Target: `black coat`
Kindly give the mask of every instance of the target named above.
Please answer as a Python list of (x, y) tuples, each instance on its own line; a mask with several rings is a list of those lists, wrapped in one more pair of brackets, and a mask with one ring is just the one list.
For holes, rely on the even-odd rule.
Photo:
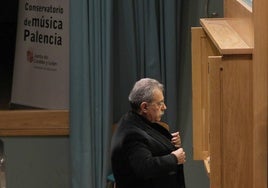
[(150, 122), (141, 116), (133, 112), (129, 112), (121, 119), (112, 140), (111, 150), (112, 150), (111, 156), (112, 168), (116, 182), (118, 188), (185, 188), (184, 181), (183, 165), (178, 165), (176, 156), (170, 153), (177, 149), (171, 142), (172, 135), (164, 128), (158, 124)]

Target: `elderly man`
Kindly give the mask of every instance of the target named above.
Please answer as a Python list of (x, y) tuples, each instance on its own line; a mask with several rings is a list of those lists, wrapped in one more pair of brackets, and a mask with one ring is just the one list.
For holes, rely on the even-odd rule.
[(131, 111), (124, 115), (118, 123), (118, 127), (113, 137), (111, 146), (112, 152), (111, 156), (112, 168), (116, 182), (117, 188), (185, 188), (183, 167), (183, 163), (185, 163), (185, 153), (180, 146), (180, 137), (178, 133), (170, 134), (167, 128), (163, 127), (161, 122), (161, 118), (167, 108), (164, 102), (163, 90), (164, 91), (163, 85), (156, 80), (148, 78), (144, 78), (136, 82), (132, 90), (129, 95), (129, 100), (131, 107)]

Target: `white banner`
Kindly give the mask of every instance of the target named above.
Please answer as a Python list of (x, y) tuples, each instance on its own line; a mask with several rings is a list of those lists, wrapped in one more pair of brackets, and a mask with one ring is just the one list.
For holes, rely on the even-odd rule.
[(41, 108), (52, 109), (69, 109), (69, 0), (19, 0), (19, 7), (17, 33), (15, 59), (14, 66), (12, 90), (11, 103)]

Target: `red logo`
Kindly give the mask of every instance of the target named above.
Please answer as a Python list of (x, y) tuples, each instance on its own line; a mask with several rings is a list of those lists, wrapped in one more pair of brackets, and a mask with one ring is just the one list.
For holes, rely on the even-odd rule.
[(27, 53), (27, 61), (30, 63), (34, 62), (33, 61), (33, 52), (30, 50), (28, 50)]

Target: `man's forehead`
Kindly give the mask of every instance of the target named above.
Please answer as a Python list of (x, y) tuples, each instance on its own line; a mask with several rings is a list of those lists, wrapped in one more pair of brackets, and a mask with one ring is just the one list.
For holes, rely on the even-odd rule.
[(153, 97), (154, 99), (163, 100), (164, 98), (162, 90), (158, 89), (155, 89), (153, 93)]

